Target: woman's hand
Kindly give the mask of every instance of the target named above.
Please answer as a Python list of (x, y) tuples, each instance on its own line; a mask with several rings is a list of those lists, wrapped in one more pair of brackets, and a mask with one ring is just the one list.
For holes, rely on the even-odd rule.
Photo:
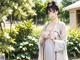
[(49, 31), (45, 31), (43, 34), (45, 40), (50, 39), (50, 32)]
[(46, 40), (53, 40), (53, 41), (57, 39), (57, 32), (49, 31), (44, 31), (43, 33), (42, 31), (41, 38), (41, 44), (44, 44)]
[(46, 39), (46, 35), (45, 32), (42, 32), (39, 39), (40, 40), (40, 44), (43, 45), (44, 44)]
[(45, 31), (41, 33), (40, 40), (40, 44), (43, 45), (47, 39), (50, 39), (50, 35), (49, 31)]
[(50, 39), (49, 40), (53, 39), (54, 41), (55, 35), (52, 31), (46, 31), (42, 33), (44, 40)]
[(51, 40), (56, 40), (58, 37), (57, 31), (56, 33), (55, 31), (50, 33), (52, 34), (49, 36), (51, 36)]

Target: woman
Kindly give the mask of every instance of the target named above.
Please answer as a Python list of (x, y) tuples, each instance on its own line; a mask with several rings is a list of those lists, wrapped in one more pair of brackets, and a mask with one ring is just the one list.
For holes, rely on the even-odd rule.
[(50, 19), (49, 25), (48, 23), (43, 29), (43, 31), (40, 36), (39, 41), (39, 55), (38, 60), (68, 60), (67, 51), (66, 42), (67, 44), (66, 39), (67, 41), (66, 34), (66, 27), (64, 23), (59, 21), (58, 20), (59, 9), (55, 2), (53, 0), (50, 4), (49, 2), (46, 8), (46, 11)]

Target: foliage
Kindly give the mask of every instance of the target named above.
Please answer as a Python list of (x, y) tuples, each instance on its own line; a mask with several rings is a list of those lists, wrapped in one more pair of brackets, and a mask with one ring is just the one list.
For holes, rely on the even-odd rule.
[(27, 20), (25, 19), (29, 16), (32, 16), (34, 14), (34, 10), (32, 10), (32, 7), (34, 7), (34, 3), (33, 5), (32, 0), (0, 0), (0, 26), (1, 28), (1, 23), (7, 21), (5, 20), (10, 20), (11, 24), (13, 20)]
[(68, 44), (67, 48), (69, 57), (80, 57), (80, 31), (77, 29), (73, 30), (69, 30), (68, 39)]
[(68, 11), (64, 11), (63, 8), (71, 4), (72, 4), (73, 1), (67, 0), (62, 0), (62, 1), (59, 7), (60, 7), (60, 13), (59, 18), (60, 16), (61, 21), (64, 21), (67, 25), (69, 22), (69, 12)]
[(35, 8), (34, 8), (36, 11), (38, 20), (40, 18), (44, 18), (46, 14), (45, 10), (45, 6), (46, 7), (44, 3), (40, 1), (36, 1), (35, 4)]
[(34, 16), (34, 20), (37, 19), (38, 24), (44, 24), (46, 20), (47, 17), (48, 19), (46, 12), (46, 10), (45, 9), (48, 2), (49, 1), (43, 2), (40, 0), (35, 0), (37, 1), (34, 0), (35, 8), (34, 6), (35, 13), (36, 11), (36, 16)]
[(37, 56), (38, 52), (38, 48), (37, 41), (38, 41), (32, 34), (32, 22), (30, 19), (29, 21), (25, 22), (27, 21), (21, 22), (16, 26), (16, 28), (17, 34), (15, 39), (16, 43), (16, 45), (14, 45), (15, 49), (15, 50), (11, 55), (12, 58), (21, 59), (21, 60), (24, 59), (30, 59), (34, 57), (36, 58), (38, 55)]
[(7, 53), (11, 52), (15, 50), (13, 46), (16, 42), (15, 43), (15, 39), (12, 39), (9, 34), (8, 32), (4, 31), (5, 32), (0, 32), (0, 53)]
[(69, 24), (69, 12), (67, 11), (63, 11), (63, 7), (64, 8), (62, 4), (60, 7), (60, 12), (59, 16), (60, 20), (66, 23), (67, 24)]
[(34, 36), (38, 39), (42, 30), (42, 27), (41, 26), (37, 26), (33, 25), (33, 29), (32, 34)]

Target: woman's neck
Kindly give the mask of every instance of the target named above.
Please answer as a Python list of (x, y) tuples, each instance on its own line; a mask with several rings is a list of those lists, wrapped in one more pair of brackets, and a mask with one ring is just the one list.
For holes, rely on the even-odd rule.
[(58, 18), (54, 19), (55, 20), (51, 19), (51, 21), (49, 22), (54, 23), (58, 22)]

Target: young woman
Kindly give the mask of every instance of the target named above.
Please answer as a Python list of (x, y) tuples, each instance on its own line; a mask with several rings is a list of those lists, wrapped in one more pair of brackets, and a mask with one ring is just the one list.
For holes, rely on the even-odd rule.
[(48, 23), (43, 29), (43, 31), (40, 36), (39, 41), (39, 55), (38, 60), (68, 60), (67, 51), (66, 43), (67, 45), (66, 39), (67, 41), (66, 34), (66, 28), (65, 23), (59, 21), (58, 19), (59, 9), (55, 2), (53, 1), (49, 3), (48, 4), (46, 8), (46, 11), (50, 19), (49, 25)]

